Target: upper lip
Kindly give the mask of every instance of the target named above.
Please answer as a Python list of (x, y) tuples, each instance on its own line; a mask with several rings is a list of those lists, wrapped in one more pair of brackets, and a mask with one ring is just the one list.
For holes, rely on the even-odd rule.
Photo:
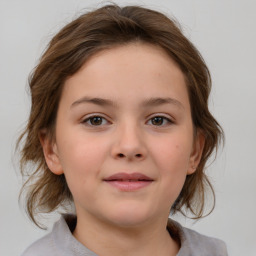
[(128, 173), (120, 172), (122, 173), (117, 173), (108, 177), (103, 180), (105, 181), (153, 181), (153, 179), (141, 173)]

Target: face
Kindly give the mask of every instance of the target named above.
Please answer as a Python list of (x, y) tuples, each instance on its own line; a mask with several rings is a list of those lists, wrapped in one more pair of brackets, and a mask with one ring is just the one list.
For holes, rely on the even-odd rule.
[(51, 171), (57, 175), (64, 173), (70, 190), (73, 196), (78, 218), (82, 216), (113, 225), (122, 226), (137, 226), (154, 221), (162, 220), (166, 222), (170, 209), (180, 192), (187, 176), (195, 171), (194, 167), (199, 163), (203, 145), (203, 138), (194, 134), (189, 100), (184, 77), (180, 69), (170, 57), (161, 49), (155, 46), (137, 43), (118, 47), (101, 52), (89, 59), (79, 71), (65, 82), (58, 110), (56, 124), (56, 139), (53, 144), (46, 138), (41, 138), (46, 160)]

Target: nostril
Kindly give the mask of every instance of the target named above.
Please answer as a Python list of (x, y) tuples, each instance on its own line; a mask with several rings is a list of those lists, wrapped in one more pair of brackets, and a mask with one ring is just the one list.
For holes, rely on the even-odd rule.
[[(121, 153), (117, 154), (117, 157), (120, 158), (124, 158), (127, 156), (125, 154)], [(135, 157), (138, 158), (142, 158), (142, 154), (135, 154)]]

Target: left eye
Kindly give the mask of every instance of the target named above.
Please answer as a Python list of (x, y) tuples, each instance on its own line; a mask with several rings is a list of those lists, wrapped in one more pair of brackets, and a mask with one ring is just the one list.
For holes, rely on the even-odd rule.
[(161, 116), (156, 116), (152, 118), (148, 121), (150, 125), (159, 126), (163, 126), (169, 123), (171, 123), (173, 122), (169, 119), (165, 117)]
[(105, 125), (107, 122), (108, 121), (104, 118), (100, 116), (94, 116), (90, 117), (84, 120), (83, 123), (85, 123), (91, 126), (98, 126)]

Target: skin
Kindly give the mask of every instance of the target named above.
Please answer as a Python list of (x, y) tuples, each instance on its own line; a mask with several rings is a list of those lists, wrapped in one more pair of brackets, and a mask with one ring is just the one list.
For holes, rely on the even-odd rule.
[[(170, 209), (181, 190), (187, 175), (192, 174), (200, 160), (204, 143), (204, 137), (199, 132), (195, 137), (192, 123), (189, 99), (184, 76), (175, 62), (161, 49), (155, 46), (139, 43), (134, 43), (101, 52), (90, 58), (78, 72), (66, 80), (62, 94), (57, 115), (56, 126), (56, 139), (53, 143), (45, 136), (41, 136), (41, 142), (49, 169), (57, 175), (64, 173), (69, 187), (74, 199), (77, 215), (77, 224), (74, 235), (78, 240), (99, 255), (176, 255), (179, 248), (166, 230), (166, 225)], [(131, 173), (138, 172), (148, 176), (153, 180), (149, 185), (134, 191), (124, 191), (112, 186), (103, 180), (108, 177), (119, 172)], [(91, 100), (96, 98), (101, 100)]]

